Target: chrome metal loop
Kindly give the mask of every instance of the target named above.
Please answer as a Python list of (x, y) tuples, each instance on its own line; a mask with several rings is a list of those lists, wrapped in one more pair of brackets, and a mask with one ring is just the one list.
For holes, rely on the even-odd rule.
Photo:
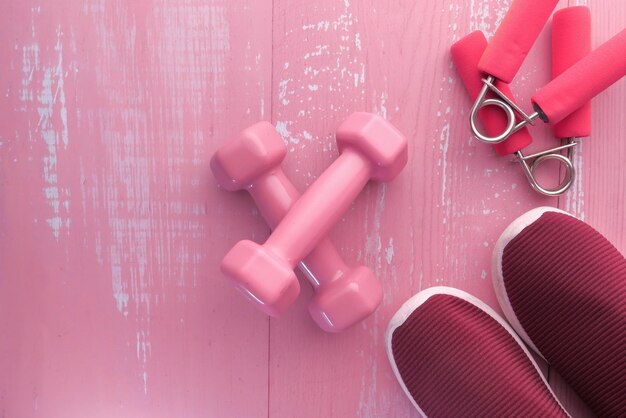
[[(491, 144), (496, 144), (504, 141), (520, 129), (529, 124), (534, 124), (534, 120), (540, 116), (537, 112), (528, 115), (500, 90), (494, 85), (495, 77), (489, 76), (483, 80), (484, 85), (471, 110), (470, 117), (470, 123), (471, 129), (475, 137), (481, 142)], [(497, 106), (504, 110), (507, 118), (507, 125), (504, 131), (495, 136), (489, 136), (482, 133), (478, 127), (477, 119), (479, 110), (487, 106)], [(490, 91), (495, 94), (498, 98), (487, 98), (487, 95)], [(516, 123), (516, 114), (520, 116), (522, 120)]]
[[(470, 117), (470, 124), (473, 134), (479, 141), (490, 144), (496, 144), (502, 142), (508, 138), (515, 126), (515, 112), (505, 103), (496, 99), (485, 99), (476, 106), (473, 107)], [(479, 129), (476, 123), (477, 115), (478, 112), (482, 107), (494, 105), (503, 109), (507, 116), (507, 126), (504, 132), (499, 135), (492, 137), (483, 134)]]
[[(573, 148), (578, 144), (571, 138), (566, 145), (558, 147), (538, 153), (526, 156), (520, 151), (515, 153), (517, 158), (520, 163), (529, 182), (535, 191), (547, 196), (558, 196), (564, 194), (571, 186), (575, 178), (575, 168), (573, 164)], [(549, 160), (556, 160), (564, 166), (565, 170), (565, 176), (563, 180), (556, 188), (546, 188), (541, 185), (536, 178), (535, 173), (538, 167)], [(560, 151), (567, 148), (567, 156), (561, 154)]]

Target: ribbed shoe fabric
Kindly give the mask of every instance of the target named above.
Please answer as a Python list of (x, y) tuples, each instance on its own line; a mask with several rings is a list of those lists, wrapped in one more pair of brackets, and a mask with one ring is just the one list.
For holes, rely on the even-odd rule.
[[(521, 416), (563, 417), (567, 416), (543, 379), (520, 340), (513, 336), (513, 330), (505, 328), (503, 318), (498, 321), (493, 317), (498, 315), (485, 305), (480, 307), (470, 301), (475, 298), (456, 289), (451, 289), (456, 295), (435, 292), (416, 307), (410, 307), (412, 300), (408, 301), (392, 320), (387, 332), (388, 356), (398, 378), (419, 411), (429, 417), (472, 417)], [(418, 294), (411, 299), (424, 297)]]
[(527, 336), (539, 352), (565, 379), (596, 414), (608, 417), (626, 417), (626, 260), (608, 240), (593, 228), (578, 219), (563, 213), (546, 211), (507, 243), (501, 254), (502, 283), (512, 311)]

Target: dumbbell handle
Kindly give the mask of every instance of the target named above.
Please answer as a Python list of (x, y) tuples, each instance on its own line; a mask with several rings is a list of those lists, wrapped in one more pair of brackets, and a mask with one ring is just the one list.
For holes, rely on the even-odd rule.
[(369, 180), (372, 169), (371, 164), (365, 157), (348, 147), (321, 175), (297, 201), (274, 230), (264, 245), (267, 249), (271, 249), (275, 254), (280, 256), (293, 267), (313, 250), (316, 245), (326, 236), (332, 227), (348, 209), (351, 204)]
[(288, 211), (298, 199), (300, 195), (293, 185), (287, 178), (281, 168), (277, 167), (264, 175), (256, 179), (247, 189), (263, 217), (272, 230), (278, 225)]
[[(280, 167), (278, 167), (256, 180), (247, 190), (253, 198), (260, 212), (270, 227), (274, 230), (291, 208), (301, 196)], [(349, 268), (343, 260), (332, 243), (328, 238), (324, 238), (318, 244), (300, 264), (300, 268), (305, 274), (313, 286), (317, 288), (338, 279), (348, 272)]]

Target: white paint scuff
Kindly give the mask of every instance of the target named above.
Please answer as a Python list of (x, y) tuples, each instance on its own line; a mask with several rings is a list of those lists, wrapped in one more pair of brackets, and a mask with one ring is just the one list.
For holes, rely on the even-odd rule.
[[(299, 27), (306, 38), (314, 41), (304, 43), (302, 59), (304, 63), (302, 73), (298, 74), (288, 61), (281, 66), (286, 74), (278, 77), (278, 103), (282, 106), (303, 106), (294, 113), (300, 118), (311, 120), (326, 116), (328, 112), (344, 113), (354, 110), (349, 101), (360, 101), (365, 93), (366, 68), (364, 59), (361, 59), (363, 52), (363, 41), (361, 33), (356, 30), (358, 19), (353, 12), (353, 5), (348, 1), (330, 6), (337, 13), (329, 18), (303, 22)], [(280, 107), (276, 123), (285, 142), (291, 145), (290, 150), (306, 148), (311, 142), (305, 132), (297, 128), (299, 124), (295, 118), (284, 117)], [(330, 94), (342, 97), (341, 101), (315, 101), (321, 94), (325, 97)], [(322, 13), (309, 14), (314, 17), (324, 14)], [(324, 151), (333, 149), (324, 147)]]
[[(492, 0), (488, 1), (480, 0), (470, 0), (470, 31), (481, 30), (489, 40), (491, 38), (502, 21), (508, 10), (511, 2), (511, 0)], [(494, 14), (496, 18), (494, 23), (493, 19)]]
[(136, 336), (136, 355), (139, 362), (144, 366), (142, 371), (141, 376), (143, 382), (144, 394), (147, 394), (148, 388), (147, 383), (148, 379), (148, 375), (146, 367), (151, 356), (152, 346), (149, 337), (149, 330), (138, 330)]
[(573, 149), (573, 163), (575, 171), (575, 178), (568, 192), (564, 195), (565, 199), (565, 210), (584, 221), (585, 217), (584, 206), (584, 197), (585, 197), (583, 185), (583, 155), (584, 139), (578, 141), (578, 145)]
[[(29, 111), (28, 103), (34, 101), (35, 94), (32, 85), (35, 74), (41, 71), (42, 75), (41, 85), (36, 94), (38, 120), (33, 132), (28, 133), (31, 138), (41, 136), (46, 150), (43, 160), (43, 196), (53, 212), (46, 220), (52, 231), (53, 235), (58, 242), (62, 230), (69, 231), (71, 221), (69, 216), (70, 204), (70, 188), (60, 186), (58, 168), (60, 151), (67, 149), (69, 138), (67, 116), (66, 97), (64, 85), (64, 77), (62, 32), (60, 26), (57, 30), (56, 44), (53, 49), (56, 56), (56, 61), (49, 65), (43, 65), (40, 60), (40, 47), (36, 43), (23, 47), (23, 57), (22, 66), (23, 76), (21, 90), (22, 111)], [(33, 34), (37, 33), (33, 25)]]
[[(137, 28), (132, 8), (116, 8), (116, 23), (112, 23), (103, 7), (90, 7), (86, 12), (94, 23), (99, 49), (96, 65), (109, 71), (97, 72), (97, 89), (103, 93), (103, 100), (116, 105), (95, 113), (89, 128), (98, 132), (105, 149), (103, 169), (94, 174), (93, 186), (82, 191), (84, 200), (91, 194), (106, 216), (105, 234), (96, 234), (94, 247), (98, 261), (111, 269), (112, 302), (134, 332), (128, 335), (128, 346), (135, 349), (138, 367), (137, 382), (146, 394), (150, 390), (149, 365), (152, 358), (151, 323), (153, 312), (166, 297), (166, 285), (182, 289), (195, 286), (198, 267), (204, 260), (201, 251), (192, 244), (205, 234), (201, 220), (206, 215), (202, 203), (188, 203), (191, 188), (199, 188), (203, 183), (196, 178), (186, 179), (191, 166), (206, 165), (206, 160), (200, 152), (205, 146), (200, 115), (206, 109), (225, 109), (226, 62), (230, 48), (230, 32), (224, 6), (212, 3), (195, 6), (174, 4), (164, 1), (155, 2), (152, 19), (162, 24), (150, 40), (153, 50), (150, 54), (138, 54)], [(246, 61), (243, 70), (255, 75), (262, 64), (260, 56), (249, 47), (243, 52)], [(178, 302), (185, 303), (187, 291), (177, 292)], [(144, 72), (155, 63), (153, 71), (148, 82)], [(124, 62), (123, 75), (118, 71), (117, 62)], [(125, 23), (125, 31), (118, 31), (121, 23)], [(188, 28), (209, 28), (193, 32)], [(192, 109), (190, 115), (181, 109)]]
[(387, 188), (387, 184), (380, 184), (378, 188), (376, 203), (374, 213), (374, 217), (372, 225), (369, 225), (367, 218), (368, 213), (366, 211), (366, 220), (365, 224), (367, 235), (365, 249), (366, 260), (370, 261), (369, 265), (373, 264), (376, 266), (375, 271), (378, 276), (382, 273), (382, 239), (380, 234), (382, 217), (385, 209), (385, 200)]
[(394, 257), (395, 253), (393, 242), (393, 238), (392, 236), (389, 240), (388, 245), (385, 249), (385, 258), (388, 265), (391, 265)]
[(447, 172), (448, 168), (448, 155), (450, 136), (450, 125), (448, 121), (445, 121), (441, 129), (439, 137), (440, 142), (439, 147), (441, 154), (440, 164), (441, 168), (441, 179), (442, 183), (441, 192), (441, 206), (446, 209), (446, 217), (444, 222), (449, 219), (450, 213), (450, 209), (449, 205), (446, 205), (448, 174)]

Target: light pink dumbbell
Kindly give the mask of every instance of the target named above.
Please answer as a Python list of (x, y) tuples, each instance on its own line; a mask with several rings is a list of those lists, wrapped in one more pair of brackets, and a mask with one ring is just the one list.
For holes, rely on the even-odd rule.
[[(275, 228), (300, 196), (298, 192), (285, 175), (280, 166), (287, 153), (287, 148), (271, 123), (267, 122), (260, 122), (246, 129), (231, 139), (216, 152), (211, 161), (211, 168), (216, 178), (222, 187), (232, 191), (245, 189), (251, 194), (261, 213), (270, 227)], [(361, 321), (373, 313), (380, 303), (383, 295), (380, 283), (371, 270), (362, 266), (351, 269), (346, 265), (329, 239), (325, 237), (300, 264), (300, 268), (307, 277), (314, 288), (315, 294), (308, 307), (312, 317), (321, 328), (329, 332), (339, 332)]]
[(339, 150), (342, 154), (309, 188), (294, 204), (262, 246), (251, 241), (245, 240), (238, 242), (222, 260), (221, 270), (233, 279), (268, 315), (277, 316), (293, 303), (301, 289), (292, 269), (312, 251), (339, 219), (369, 180), (389, 181), (396, 177), (407, 163), (407, 140), (396, 128), (380, 117), (367, 113), (353, 113), (338, 129), (336, 135)]

